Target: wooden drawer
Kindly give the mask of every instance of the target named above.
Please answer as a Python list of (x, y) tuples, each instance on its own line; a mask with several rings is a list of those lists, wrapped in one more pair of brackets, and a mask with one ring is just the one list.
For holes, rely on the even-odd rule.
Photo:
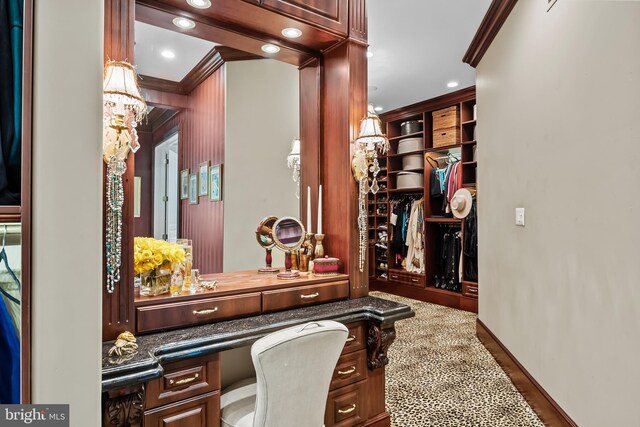
[(454, 127), (460, 127), (459, 111), (458, 106), (453, 106), (447, 108), (435, 111), (432, 113), (433, 123), (432, 127), (434, 131), (441, 130)]
[(144, 333), (205, 323), (236, 317), (243, 317), (260, 314), (261, 310), (261, 294), (257, 292), (248, 294), (164, 304), (149, 306), (137, 307), (137, 329), (139, 333)]
[(199, 397), (150, 411), (145, 411), (143, 426), (148, 427), (220, 427), (220, 396), (219, 392), (212, 392)]
[(414, 286), (424, 288), (426, 283), (426, 277), (422, 274), (412, 273), (404, 271), (393, 270), (389, 270), (389, 280), (392, 281)]
[(356, 324), (352, 324), (346, 325), (348, 328), (348, 336), (342, 353), (343, 355), (349, 353), (359, 350), (364, 349), (366, 344), (365, 323), (358, 323)]
[(332, 379), (330, 390), (334, 390), (362, 380), (366, 380), (367, 376), (367, 355), (365, 349), (357, 352), (345, 354), (340, 357), (336, 366)]
[(367, 411), (365, 407), (366, 401), (366, 381), (362, 381), (357, 383), (331, 391), (329, 393), (325, 415), (325, 427), (352, 427), (361, 425), (367, 420)]
[(165, 365), (163, 376), (148, 382), (146, 386), (145, 401), (145, 408), (150, 409), (187, 399), (198, 395), (220, 389), (220, 368), (219, 355), (215, 354), (210, 356), (194, 358)]
[(277, 311), (297, 307), (349, 298), (349, 281), (340, 281), (332, 283), (328, 283), (310, 286), (303, 286), (270, 291), (264, 291), (262, 294), (262, 302), (263, 312)]
[(466, 282), (462, 282), (462, 293), (464, 296), (476, 298), (478, 297), (478, 286), (477, 284), (473, 284)]
[(460, 129), (456, 126), (433, 131), (433, 147), (435, 148), (453, 145), (460, 143)]

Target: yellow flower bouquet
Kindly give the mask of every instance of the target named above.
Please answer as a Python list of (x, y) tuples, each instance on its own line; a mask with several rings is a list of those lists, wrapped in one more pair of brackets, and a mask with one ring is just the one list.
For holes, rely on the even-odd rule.
[(169, 285), (174, 263), (185, 263), (185, 252), (183, 248), (176, 244), (172, 244), (165, 241), (151, 238), (134, 237), (134, 273), (140, 276), (141, 281), (140, 288), (140, 294), (144, 296), (154, 296), (169, 292)]
[(172, 264), (177, 263), (181, 263), (185, 261), (185, 252), (183, 248), (176, 244), (169, 243), (165, 241), (152, 238), (138, 237), (134, 237), (134, 272), (136, 275), (158, 269), (164, 270), (171, 269)]

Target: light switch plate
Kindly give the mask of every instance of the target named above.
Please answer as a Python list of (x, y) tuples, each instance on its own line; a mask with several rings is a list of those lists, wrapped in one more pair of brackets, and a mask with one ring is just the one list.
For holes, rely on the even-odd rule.
[(525, 208), (517, 208), (515, 209), (516, 221), (516, 225), (524, 227), (525, 225)]

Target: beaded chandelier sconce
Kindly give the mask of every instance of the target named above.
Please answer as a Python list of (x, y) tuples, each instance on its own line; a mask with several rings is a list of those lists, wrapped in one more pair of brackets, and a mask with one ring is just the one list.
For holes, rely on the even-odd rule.
[(300, 138), (295, 138), (292, 142), (292, 146), (291, 151), (287, 157), (287, 162), (288, 168), (293, 170), (292, 180), (296, 183), (296, 192), (295, 194), (298, 199), (300, 198)]
[(377, 155), (378, 153), (385, 154), (389, 149), (389, 142), (386, 136), (382, 133), (381, 126), (381, 122), (374, 110), (372, 105), (369, 105), (367, 115), (361, 121), (359, 135), (355, 142), (355, 151), (352, 160), (352, 170), (355, 178), (358, 182), (359, 186), (359, 208), (358, 217), (359, 239), (359, 271), (363, 273), (367, 246), (367, 195), (369, 192), (376, 194), (380, 188), (377, 181), (377, 175), (380, 171)]
[(126, 170), (126, 162), (129, 152), (135, 153), (139, 147), (136, 125), (146, 116), (147, 107), (138, 87), (136, 72), (132, 65), (126, 62), (108, 61), (104, 71), (103, 100), (103, 120), (104, 126), (103, 149), (103, 159), (107, 165), (106, 188), (106, 250), (107, 292), (112, 293), (120, 278), (122, 231), (122, 209), (124, 201), (124, 194), (122, 177)]

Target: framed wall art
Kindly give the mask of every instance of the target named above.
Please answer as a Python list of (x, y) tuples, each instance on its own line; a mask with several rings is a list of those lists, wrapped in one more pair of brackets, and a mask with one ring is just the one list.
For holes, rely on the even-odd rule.
[(209, 176), (210, 198), (211, 201), (222, 201), (222, 164), (218, 164), (210, 167)]
[(199, 169), (199, 191), (198, 196), (207, 196), (209, 193), (209, 182), (208, 178), (209, 170), (209, 161), (200, 164)]
[(192, 204), (198, 204), (198, 198), (199, 200), (198, 193), (199, 190), (198, 185), (198, 174), (191, 174), (189, 177), (189, 203)]
[(184, 200), (189, 198), (189, 169), (185, 169), (180, 171), (180, 200)]

